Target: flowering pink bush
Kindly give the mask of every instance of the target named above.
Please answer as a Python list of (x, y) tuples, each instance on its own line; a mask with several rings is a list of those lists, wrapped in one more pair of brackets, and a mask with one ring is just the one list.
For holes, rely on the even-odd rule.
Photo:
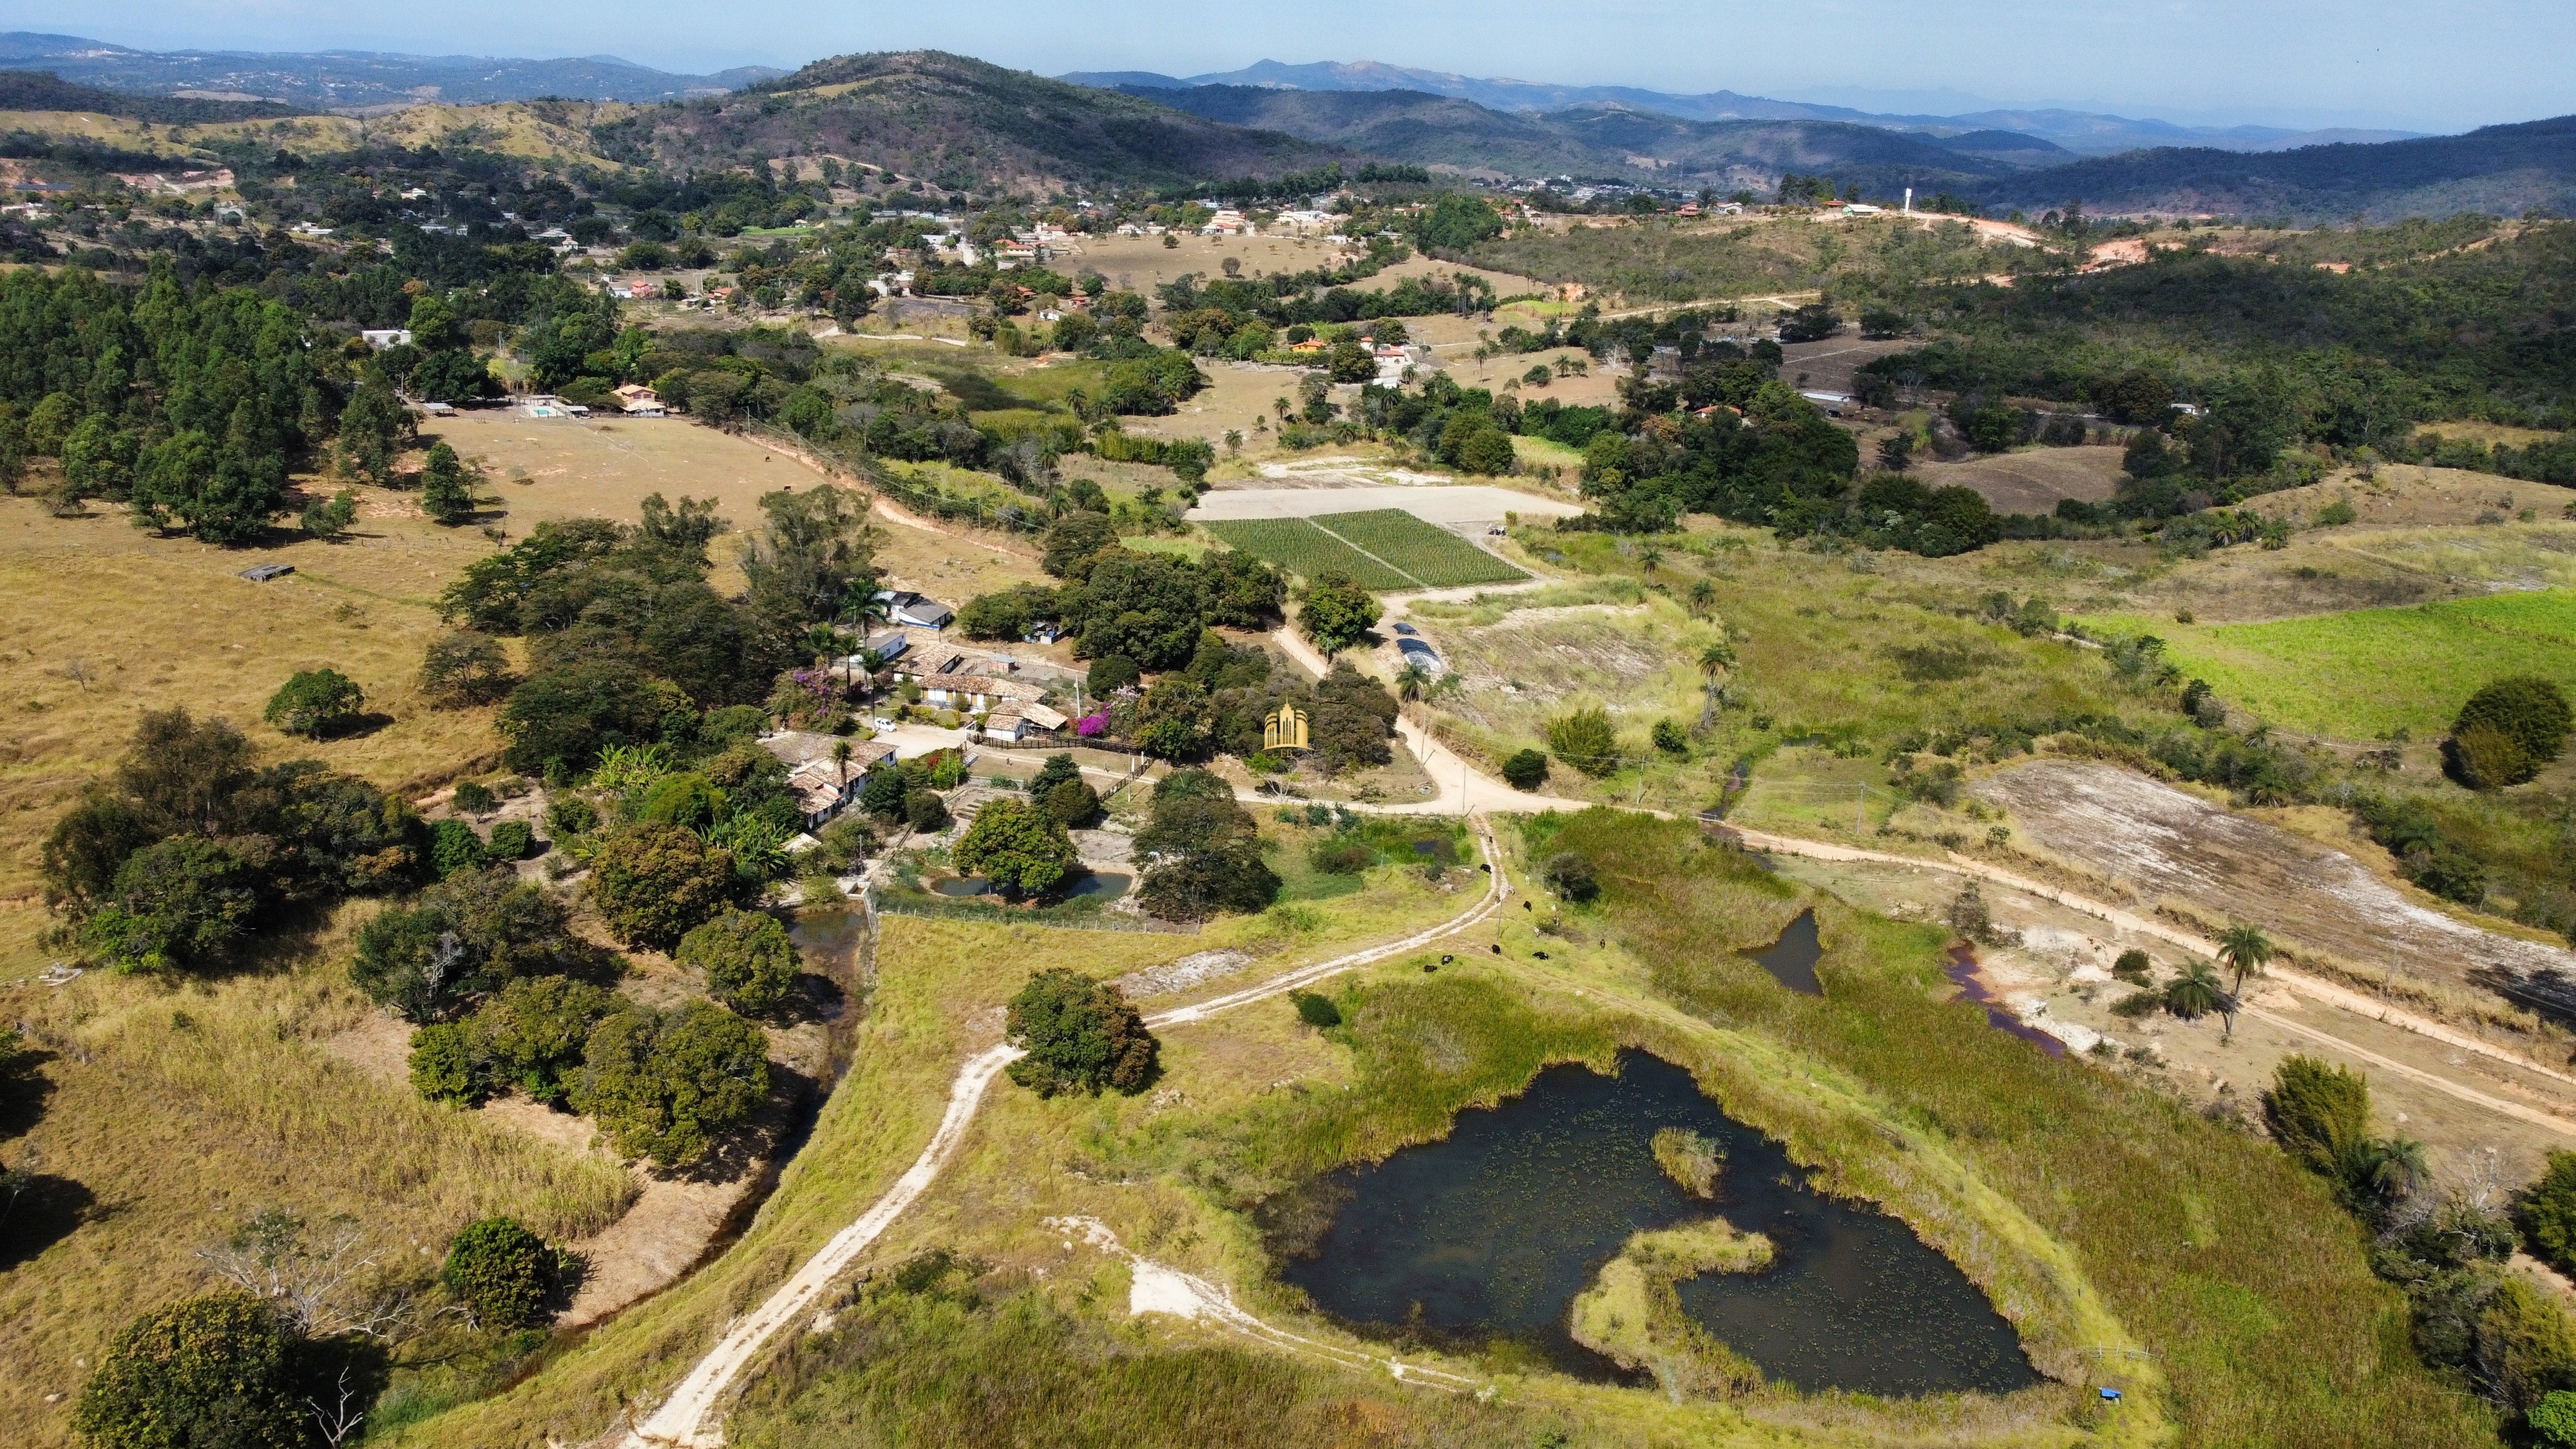
[(1109, 718), (1108, 714), (1105, 710), (1100, 713), (1079, 719), (1076, 723), (1078, 736), (1089, 737), (1103, 733), (1107, 729)]

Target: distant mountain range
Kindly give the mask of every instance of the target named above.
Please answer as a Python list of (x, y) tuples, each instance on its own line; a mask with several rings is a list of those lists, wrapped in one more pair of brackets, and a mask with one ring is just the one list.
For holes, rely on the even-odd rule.
[(1696, 121), (1777, 120), (1833, 121), (1903, 131), (2008, 131), (2040, 137), (2079, 155), (2103, 155), (2149, 147), (2191, 146), (2233, 151), (2264, 152), (2324, 143), (2401, 140), (2417, 133), (2344, 129), (2304, 131), (2262, 126), (2200, 127), (2060, 109), (1992, 109), (1954, 115), (1890, 115), (1837, 106), (1776, 100), (1724, 91), (1687, 95), (1616, 86), (1572, 86), (1476, 77), (1367, 62), (1292, 64), (1266, 60), (1240, 70), (1178, 78), (1151, 72), (1076, 72), (1059, 77), (1076, 83), (1111, 88), (1185, 89), (1200, 86), (1243, 86), (1315, 92), (1408, 91), (1467, 100), (1497, 111), (1523, 113), (1585, 108), (1628, 108)]
[(74, 36), (0, 32), (0, 66), (47, 71), (67, 81), (144, 94), (235, 101), (267, 100), (310, 110), (366, 110), (431, 102), (477, 104), (550, 97), (647, 102), (720, 94), (783, 73), (771, 67), (745, 67), (697, 77), (663, 72), (608, 56), (532, 60), (467, 56), (417, 56), (368, 52), (266, 53), (223, 51), (162, 52), (138, 50)]
[(1517, 177), (1556, 175), (1651, 182), (1667, 186), (1770, 189), (1783, 171), (1824, 172), (1878, 190), (1961, 188), (1984, 178), (2077, 160), (2073, 154), (2040, 137), (1992, 130), (1937, 137), (1837, 121), (1758, 119), (1695, 121), (1621, 106), (1583, 105), (1542, 113), (1506, 113), (1460, 98), (1404, 90), (1323, 92), (1226, 85), (1161, 88), (1125, 84), (1119, 92), (1232, 125), (1266, 129), (1395, 160)]

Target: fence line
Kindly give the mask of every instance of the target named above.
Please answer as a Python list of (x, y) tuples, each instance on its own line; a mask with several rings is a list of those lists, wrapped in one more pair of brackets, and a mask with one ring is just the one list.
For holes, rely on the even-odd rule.
[(881, 914), (931, 919), (966, 920), (993, 924), (1035, 926), (1056, 929), (1196, 936), (1202, 928), (1197, 924), (1162, 922), (1143, 917), (1101, 915), (1050, 917), (1012, 909), (966, 905), (934, 905), (916, 900), (874, 897), (874, 908)]

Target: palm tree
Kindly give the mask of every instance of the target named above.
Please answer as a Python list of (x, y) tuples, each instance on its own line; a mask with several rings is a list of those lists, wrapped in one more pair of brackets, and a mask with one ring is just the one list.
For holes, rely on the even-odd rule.
[(1419, 662), (1409, 661), (1393, 677), (1399, 701), (1416, 702), (1424, 700), (1433, 686), (1433, 676)]
[(1720, 640), (1705, 646), (1697, 662), (1703, 679), (1704, 708), (1696, 729), (1705, 733), (1712, 725), (1727, 672), (1736, 662), (1735, 652), (1727, 641)]
[(2430, 1177), (2425, 1147), (2422, 1142), (2401, 1136), (2389, 1139), (2366, 1139), (2348, 1148), (2340, 1165), (2347, 1195), (2355, 1199), (2372, 1199), (2393, 1204), (2412, 1193)]
[(846, 784), (849, 765), (853, 752), (851, 742), (846, 739), (835, 740), (831, 754), (836, 766), (839, 783)]
[(2276, 949), (2260, 928), (2251, 923), (2232, 923), (2221, 937), (2217, 954), (2219, 959), (2230, 966), (2235, 976), (2234, 991), (2241, 996), (2245, 979), (2250, 975), (2260, 976)]
[(1663, 561), (1664, 555), (1659, 548), (1649, 546), (1641, 551), (1640, 558), (1643, 573), (1651, 578)]
[(2225, 998), (2221, 983), (2211, 965), (2205, 961), (2191, 960), (2181, 968), (2181, 974), (2166, 987), (2165, 1008), (2184, 1020), (2192, 1020), (2222, 1009)]
[(1694, 615), (1705, 616), (1713, 604), (1716, 592), (1712, 582), (1704, 578), (1695, 582), (1689, 592), (1688, 599), (1690, 610)]

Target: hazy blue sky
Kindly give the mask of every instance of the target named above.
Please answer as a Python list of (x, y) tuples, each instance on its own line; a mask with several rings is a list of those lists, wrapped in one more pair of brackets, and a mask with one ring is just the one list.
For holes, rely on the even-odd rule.
[(719, 6), (670, 0), (420, 0), (399, 6), (316, 0), (14, 0), (0, 26), (75, 34), (149, 48), (352, 49), (511, 55), (611, 54), (668, 69), (702, 72), (750, 62), (787, 66), (848, 51), (939, 47), (1050, 75), (1076, 69), (1137, 69), (1189, 75), (1258, 61), (1371, 60), (1473, 74), (1693, 91), (1722, 90), (1884, 107), (1900, 92), (1951, 92), (1961, 103), (2064, 104), (2189, 120), (2400, 125), (2439, 131), (2576, 112), (2576, 4), (2568, 0), (2045, 0), (1796, 0), (1758, 4), (1641, 0), (1315, 0), (1296, 5), (986, 0), (950, 5), (741, 0)]

